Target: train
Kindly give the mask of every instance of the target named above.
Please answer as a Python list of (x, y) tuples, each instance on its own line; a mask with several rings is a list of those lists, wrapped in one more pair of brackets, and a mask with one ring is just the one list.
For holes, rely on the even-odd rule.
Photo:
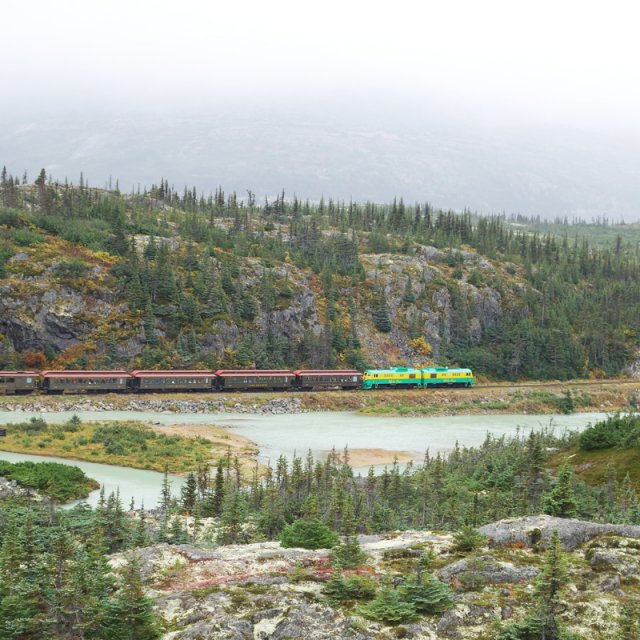
[(205, 392), (244, 391), (285, 391), (360, 390), (444, 387), (470, 387), (475, 383), (472, 370), (463, 368), (433, 367), (421, 368), (396, 367), (389, 369), (374, 369), (361, 372), (354, 370), (326, 370), (308, 369), (292, 370), (278, 369), (190, 370), (83, 370), (7, 371), (0, 371), (0, 395), (17, 395), (38, 392), (49, 394)]

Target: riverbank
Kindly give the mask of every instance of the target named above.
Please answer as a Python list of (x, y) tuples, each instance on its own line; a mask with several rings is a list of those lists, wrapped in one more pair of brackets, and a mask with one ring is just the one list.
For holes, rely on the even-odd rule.
[(210, 394), (206, 393), (137, 395), (53, 396), (43, 395), (0, 397), (0, 411), (50, 412), (69, 411), (129, 411), (194, 414), (216, 414), (227, 413), (268, 415), (297, 414), (313, 411), (352, 411), (372, 415), (395, 416), (443, 416), (510, 413), (527, 414), (586, 412), (612, 412), (626, 410), (634, 403), (640, 404), (640, 381), (628, 379), (613, 380), (524, 383), (519, 384), (507, 383), (479, 385), (469, 389), (348, 391)]

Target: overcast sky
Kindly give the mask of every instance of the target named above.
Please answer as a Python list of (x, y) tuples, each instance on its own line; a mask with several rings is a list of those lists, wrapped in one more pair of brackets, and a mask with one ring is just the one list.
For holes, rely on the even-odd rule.
[(474, 0), (378, 1), (326, 0), (311, 3), (298, 0), (173, 1), (155, 0), (22, 0), (3, 3), (0, 53), (3, 64), (3, 95), (0, 108), (6, 114), (45, 109), (52, 112), (102, 107), (143, 110), (174, 108), (187, 111), (250, 101), (254, 106), (307, 102), (371, 113), (403, 107), (439, 109), (488, 120), (521, 123), (567, 123), (596, 128), (621, 128), (640, 133), (639, 11), (633, 2)]

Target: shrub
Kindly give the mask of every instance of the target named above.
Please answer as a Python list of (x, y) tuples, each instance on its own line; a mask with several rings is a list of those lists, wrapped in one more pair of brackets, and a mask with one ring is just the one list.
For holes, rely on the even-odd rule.
[(5, 225), (9, 227), (18, 227), (20, 223), (20, 218), (18, 212), (12, 209), (2, 208), (0, 211), (0, 225)]
[(81, 426), (81, 420), (75, 413), (63, 426), (63, 430), (66, 432), (78, 432)]
[(580, 434), (579, 441), (579, 447), (583, 450), (594, 450), (611, 448), (623, 445), (629, 440), (633, 440), (632, 435), (636, 437), (640, 430), (640, 417), (635, 415), (625, 416), (615, 415), (588, 428)]
[(77, 279), (84, 278), (87, 274), (90, 268), (88, 264), (81, 260), (73, 258), (72, 259), (64, 260), (56, 265), (53, 271), (55, 276), (62, 278), (68, 278)]
[(58, 501), (65, 502), (86, 495), (92, 482), (85, 476), (84, 472), (77, 467), (53, 462), (40, 462), (36, 463), (29, 461), (14, 463), (0, 461), (0, 475), (16, 481), (20, 485), (34, 489)]
[(22, 432), (28, 434), (42, 433), (48, 431), (48, 424), (41, 418), (32, 417), (28, 422), (9, 424), (7, 427), (18, 432)]
[(376, 592), (376, 582), (370, 578), (354, 576), (348, 578), (344, 578), (340, 571), (336, 570), (323, 588), (322, 592), (330, 602), (335, 604), (345, 602), (357, 600), (366, 600), (372, 598)]
[(281, 545), (286, 548), (295, 547), (310, 549), (333, 548), (338, 541), (338, 535), (325, 524), (318, 519), (310, 520), (299, 519), (290, 524), (285, 526), (280, 536)]
[(29, 246), (35, 244), (44, 242), (45, 238), (36, 232), (26, 229), (15, 229), (12, 233), (11, 238), (14, 243), (19, 246)]

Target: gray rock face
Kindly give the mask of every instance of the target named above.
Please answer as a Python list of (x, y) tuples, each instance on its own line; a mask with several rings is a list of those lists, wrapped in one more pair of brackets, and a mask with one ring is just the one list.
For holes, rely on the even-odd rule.
[(557, 530), (564, 548), (568, 550), (573, 550), (587, 541), (604, 534), (614, 534), (634, 538), (640, 538), (640, 526), (632, 525), (603, 524), (571, 519), (558, 518), (546, 515), (538, 515), (512, 519), (506, 519), (480, 527), (479, 531), (488, 537), (491, 543), (495, 545), (503, 545), (516, 543), (531, 546), (540, 540), (544, 545), (549, 539), (553, 530)]
[(436, 625), (437, 637), (447, 637), (456, 638), (463, 637), (459, 627), (470, 627), (485, 626), (489, 624), (494, 620), (501, 616), (501, 609), (496, 603), (496, 606), (490, 606), (474, 602), (478, 597), (474, 594), (464, 594), (458, 598), (456, 606), (446, 611)]
[(185, 631), (177, 636), (180, 640), (254, 640), (253, 626), (249, 621), (240, 619), (230, 616), (223, 616), (212, 619), (204, 619), (192, 625)]
[(0, 332), (5, 333), (16, 351), (43, 350), (47, 344), (60, 351), (85, 339), (97, 324), (112, 313), (118, 311), (111, 300), (99, 295), (93, 296), (89, 305), (85, 296), (67, 286), (62, 286), (55, 289), (51, 288), (44, 283), (32, 283), (29, 293), (6, 286), (0, 296)]
[(526, 582), (530, 581), (540, 572), (535, 566), (517, 566), (511, 563), (497, 561), (491, 556), (481, 556), (473, 559), (465, 558), (448, 565), (440, 570), (439, 575), (442, 580), (450, 582), (464, 574), (472, 573), (484, 583), (494, 584)]

